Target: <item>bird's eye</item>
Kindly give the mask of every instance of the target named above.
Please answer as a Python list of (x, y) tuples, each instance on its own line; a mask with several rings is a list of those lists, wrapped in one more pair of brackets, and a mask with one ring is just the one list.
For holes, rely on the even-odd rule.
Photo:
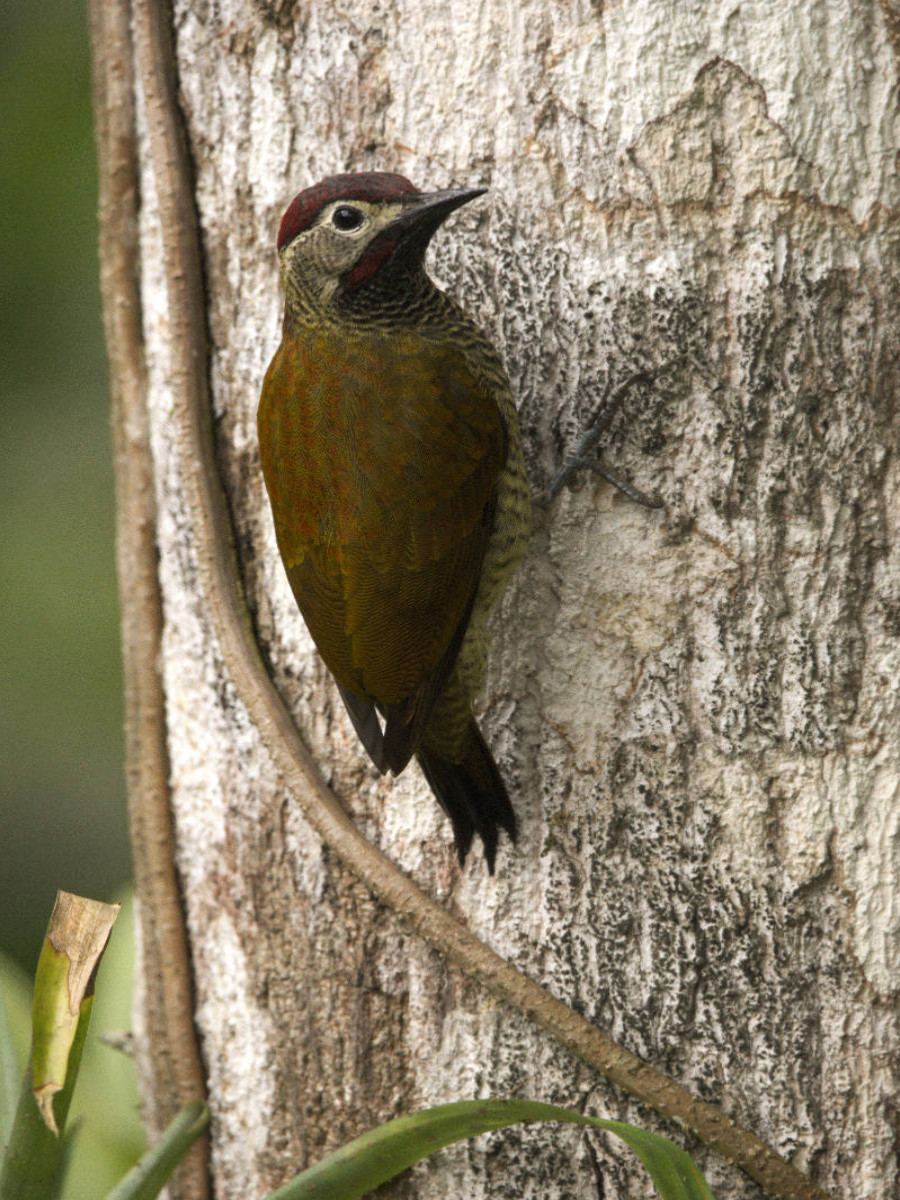
[(340, 206), (333, 211), (332, 218), (332, 223), (334, 227), (340, 231), (350, 231), (359, 227), (362, 223), (364, 219), (363, 213), (359, 209), (349, 206)]

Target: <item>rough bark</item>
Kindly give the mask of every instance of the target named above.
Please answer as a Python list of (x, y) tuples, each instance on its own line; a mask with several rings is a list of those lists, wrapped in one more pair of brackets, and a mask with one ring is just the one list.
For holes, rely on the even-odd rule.
[[(897, 672), (900, 595), (896, 387), (898, 370), (897, 65), (879, 5), (592, 5), (377, 3), (220, 4), (175, 4), (177, 67), (202, 234), (217, 444), (258, 639), (307, 744), (362, 829), (469, 929), (627, 1047), (725, 1109), (826, 1186), (847, 1198), (896, 1196), (898, 785)], [(479, 861), (457, 870), (447, 827), (418, 775), (381, 781), (369, 768), (296, 612), (278, 560), (258, 467), (253, 420), (260, 381), (278, 337), (280, 301), (273, 242), (279, 214), (295, 190), (336, 169), (399, 169), (423, 186), (490, 183), (491, 204), (460, 214), (435, 244), (433, 271), (477, 315), (503, 352), (518, 398), (533, 485), (540, 490), (611, 389), (639, 368), (653, 377), (629, 394), (610, 434), (609, 460), (666, 503), (652, 514), (589, 479), (542, 517), (527, 561), (499, 612), (482, 720), (515, 797), (523, 834), (491, 880)], [(189, 923), (201, 1039), (214, 1111), (213, 1164), (217, 1197), (259, 1197), (309, 1160), (377, 1121), (413, 1107), (470, 1095), (527, 1095), (652, 1124), (653, 1119), (415, 938), (323, 846), (286, 791), (221, 661), (187, 508), (154, 173), (149, 150), (142, 155), (142, 280), (165, 619), (163, 662), (179, 862)], [(583, 1134), (549, 1128), (494, 1136), (443, 1154), (384, 1194), (402, 1198), (649, 1196), (639, 1169), (616, 1148)], [(701, 1157), (717, 1196), (750, 1198), (760, 1191), (719, 1160)]]

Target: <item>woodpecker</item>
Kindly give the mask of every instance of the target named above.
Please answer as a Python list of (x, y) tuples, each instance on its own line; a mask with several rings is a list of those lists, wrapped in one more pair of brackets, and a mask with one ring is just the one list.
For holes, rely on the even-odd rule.
[(515, 841), (516, 817), (497, 767), (473, 716), (472, 705), (487, 666), (486, 620), (524, 551), (530, 527), (531, 504), (512, 392), (498, 354), (470, 317), (428, 277), (423, 262), (432, 235), (453, 211), (487, 191), (484, 187), (423, 193), (400, 174), (366, 173), (335, 175), (296, 195), (282, 218), (277, 240), (285, 299), (282, 339), (265, 377), (257, 419), (261, 462), (283, 564), (308, 630), (337, 685), (360, 740), (379, 772), (400, 773), (414, 755), (438, 801), (450, 820), (461, 865), (477, 832), (492, 874), (501, 828)]

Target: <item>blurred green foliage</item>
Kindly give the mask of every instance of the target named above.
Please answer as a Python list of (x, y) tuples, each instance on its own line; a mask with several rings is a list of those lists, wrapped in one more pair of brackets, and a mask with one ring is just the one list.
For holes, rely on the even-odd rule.
[(0, 7), (0, 338), (3, 367), (2, 432), (0, 436), (0, 752), (0, 946), (32, 972), (57, 887), (107, 899), (129, 877), (121, 754), (121, 695), (113, 543), (113, 509), (106, 385), (96, 265), (95, 175), (86, 7), (83, 0), (14, 1)]

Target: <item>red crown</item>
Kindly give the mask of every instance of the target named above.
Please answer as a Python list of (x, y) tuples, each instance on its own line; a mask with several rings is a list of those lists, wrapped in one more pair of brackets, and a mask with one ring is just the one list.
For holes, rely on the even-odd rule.
[(418, 194), (418, 189), (406, 178), (398, 174), (378, 172), (368, 173), (349, 173), (334, 175), (301, 192), (295, 197), (282, 218), (277, 239), (277, 247), (279, 251), (301, 232), (310, 227), (324, 206), (336, 200), (379, 202), (393, 202), (404, 196)]

